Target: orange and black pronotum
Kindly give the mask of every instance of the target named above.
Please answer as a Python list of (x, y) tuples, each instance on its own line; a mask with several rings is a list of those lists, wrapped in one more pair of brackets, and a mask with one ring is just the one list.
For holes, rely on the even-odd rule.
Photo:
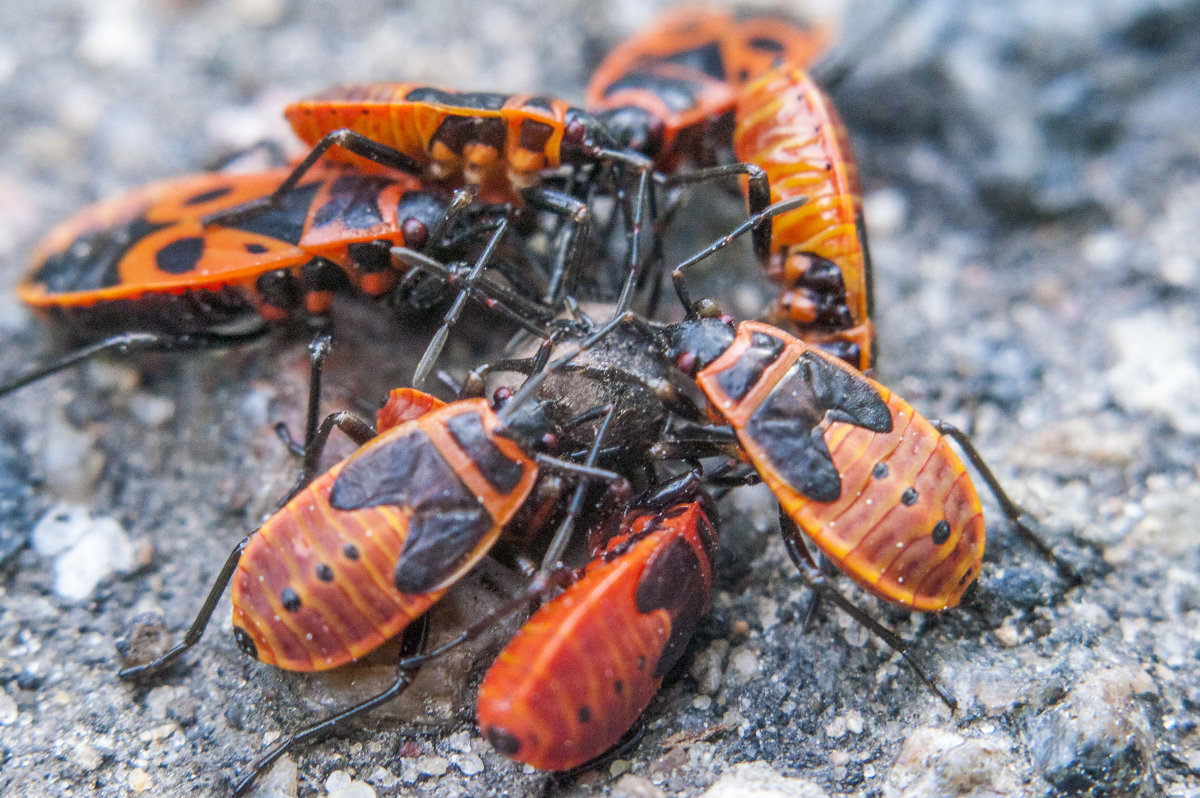
[(720, 154), (730, 149), (735, 105), (743, 84), (781, 63), (807, 67), (822, 53), (831, 37), (827, 27), (804, 24), (776, 15), (685, 6), (668, 10), (608, 53), (593, 73), (585, 93), (586, 105), (620, 144), (652, 158), (659, 169), (672, 172), (683, 163), (706, 166), (718, 162)]

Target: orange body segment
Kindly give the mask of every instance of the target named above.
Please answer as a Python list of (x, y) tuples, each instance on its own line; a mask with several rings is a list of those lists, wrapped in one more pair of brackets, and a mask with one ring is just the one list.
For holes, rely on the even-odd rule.
[(233, 619), (240, 646), (245, 650), (244, 635), (253, 643), (252, 655), (263, 662), (293, 671), (326, 670), (360, 658), (403, 630), (441, 597), (442, 590), (413, 596), (399, 592), (392, 583), (392, 570), (403, 549), (408, 527), (408, 516), (395, 508), (379, 507), (343, 513), (328, 504), (329, 489), (341, 470), (340, 464), (316, 480), (271, 517), (245, 549), (233, 580)]
[[(503, 194), (509, 187), (522, 188), (536, 183), (542, 170), (556, 168), (562, 163), (561, 147), (568, 124), (584, 113), (562, 100), (525, 94), (507, 95), (484, 92), (458, 92), (438, 89), (414, 83), (377, 83), (335, 87), (314, 97), (291, 103), (284, 114), (299, 137), (312, 147), (325, 136), (340, 129), (350, 129), (378, 143), (397, 150), (424, 167), (434, 180), (463, 180)], [(360, 169), (378, 170), (378, 164), (334, 147), (326, 157), (353, 164)]]
[(498, 657), (480, 687), (477, 709), (479, 728), (499, 751), (517, 760), (545, 770), (566, 770), (587, 762), (611, 748), (636, 721), (660, 687), (663, 677), (677, 660), (707, 606), (711, 588), (712, 527), (699, 502), (689, 502), (659, 514), (629, 515), (624, 531), (588, 567), (580, 579), (535, 613)]
[[(984, 549), (984, 523), (979, 499), (961, 461), (943, 437), (905, 401), (831, 356), (767, 324), (741, 323), (733, 344), (697, 375), (697, 381), (715, 409), (733, 425), (743, 450), (793, 520), (833, 563), (875, 596), (916, 610), (931, 611), (953, 607), (978, 573)], [(765, 366), (741, 396), (731, 396), (721, 377), (743, 367), (754, 353)], [(798, 476), (789, 473), (786, 457), (803, 455), (819, 466), (828, 457), (832, 483), (802, 484), (815, 468), (807, 465)], [(869, 424), (845, 416), (869, 406), (877, 420)], [(817, 499), (814, 494), (833, 485), (835, 492)], [(816, 434), (820, 442), (809, 445), (809, 436)]]
[(748, 84), (738, 98), (733, 148), (738, 159), (763, 168), (771, 185), (771, 202), (803, 196), (810, 198), (806, 205), (774, 218), (769, 276), (782, 287), (771, 316), (812, 344), (843, 343), (857, 349), (857, 356), (846, 359), (863, 371), (873, 364), (872, 278), (861, 204), (861, 189), (846, 130), (830, 99), (802, 69), (790, 65), (774, 69)]
[(285, 168), (250, 174), (207, 173), (155, 183), (91, 206), (54, 229), (35, 249), (29, 274), (16, 288), (20, 300), (41, 311), (74, 314), (98, 334), (107, 326), (122, 330), (166, 330), (184, 332), (209, 329), (258, 314), (269, 320), (282, 319), (296, 311), (325, 312), (335, 286), (372, 293), (391, 285), (391, 277), (363, 268), (353, 256), (353, 247), (370, 242), (420, 245), (423, 241), (407, 241), (408, 232), (423, 236), (445, 213), (444, 199), (421, 189), (419, 181), (405, 174), (365, 175), (342, 168), (329, 167), (315, 170), (273, 209), (235, 221), (206, 223), (206, 218), (270, 196), (290, 173)]
[(262, 661), (292, 670), (324, 670), (357, 659), (392, 637), (439, 599), (444, 590), (482, 558), (531, 489), (538, 471), (533, 461), (508, 440), (494, 436), (480, 445), (480, 437), (492, 434), (499, 422), (485, 400), (465, 400), (431, 410), (387, 430), (309, 485), (269, 519), (246, 546), (233, 579), (234, 624), (240, 648)]

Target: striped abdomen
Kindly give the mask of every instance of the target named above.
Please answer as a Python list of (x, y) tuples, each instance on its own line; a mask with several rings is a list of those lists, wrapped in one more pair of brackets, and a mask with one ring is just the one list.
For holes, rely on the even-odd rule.
[(940, 610), (955, 605), (970, 582), (977, 576), (984, 548), (984, 524), (978, 497), (960, 459), (936, 430), (899, 397), (830, 356), (767, 324), (741, 323), (733, 344), (696, 377), (713, 406), (733, 425), (744, 451), (789, 515), (827, 557), (869, 591), (883, 599), (919, 610)]
[[(563, 101), (544, 96), (451, 91), (410, 83), (378, 83), (337, 87), (286, 107), (285, 115), (299, 137), (313, 146), (325, 135), (345, 127), (399, 151), (426, 167), (435, 180), (455, 179), (460, 175), (468, 182), (503, 190), (508, 180), (516, 189), (535, 184), (541, 171), (561, 165), (564, 132), (573, 121), (595, 128), (594, 119)], [(335, 148), (328, 157), (368, 167), (369, 162)]]
[(583, 577), (533, 615), (495, 661), (480, 687), (477, 712), (480, 731), (503, 754), (541, 769), (566, 770), (584, 763), (612, 748), (641, 715), (686, 646), (707, 605), (711, 591), (712, 528), (698, 501), (676, 506), (658, 515), (629, 516), (625, 534), (613, 540), (604, 552), (589, 564)]
[(291, 670), (324, 670), (360, 658), (403, 629), (488, 551), (499, 533), (531, 488), (538, 469), (512, 442), (490, 435), (499, 421), (483, 399), (455, 402), (388, 430), (322, 476), (280, 509), (246, 546), (233, 581), (234, 628), (241, 648), (259, 660)]
[(802, 69), (784, 66), (767, 73), (747, 85), (737, 103), (734, 149), (739, 160), (758, 165), (766, 171), (771, 187), (772, 202), (802, 196), (810, 198), (806, 205), (774, 218), (769, 276), (782, 287), (773, 315), (776, 321), (785, 321), (805, 340), (828, 349), (862, 370), (872, 366), (872, 278), (861, 206), (861, 190), (846, 130), (829, 98)]

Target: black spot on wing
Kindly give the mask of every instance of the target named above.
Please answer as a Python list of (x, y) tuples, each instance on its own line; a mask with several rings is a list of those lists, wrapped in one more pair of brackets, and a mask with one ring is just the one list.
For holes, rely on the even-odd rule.
[(31, 277), (31, 282), (42, 285), (48, 294), (60, 294), (109, 288), (121, 284), (119, 265), (129, 250), (147, 236), (168, 227), (170, 223), (153, 223), (142, 217), (137, 217), (128, 223), (82, 235), (66, 249), (47, 258)]
[(223, 226), (264, 236), (295, 245), (299, 243), (304, 232), (310, 206), (322, 183), (314, 182), (296, 188), (284, 196), (278, 206), (254, 213), (240, 219), (234, 218), (230, 224), (218, 223)]
[(185, 274), (194, 270), (205, 252), (205, 242), (203, 236), (193, 236), (175, 240), (159, 249), (155, 255), (156, 265), (160, 271), (176, 275)]
[(491, 515), (480, 503), (454, 504), (426, 503), (412, 517), (403, 549), (395, 567), (394, 578), (396, 588), (405, 594), (427, 593), (438, 587), (470, 558), (480, 542), (495, 525)]
[(639, 580), (635, 596), (636, 609), (644, 614), (660, 609), (667, 609), (671, 619), (670, 635), (652, 673), (658, 678), (668, 673), (681, 656), (699, 623), (708, 596), (698, 554), (684, 538), (674, 537), (665, 547), (658, 550), (651, 556)]

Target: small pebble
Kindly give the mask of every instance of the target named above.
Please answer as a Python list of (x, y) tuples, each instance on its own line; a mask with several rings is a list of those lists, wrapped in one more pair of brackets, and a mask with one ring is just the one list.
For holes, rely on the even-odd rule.
[(449, 760), (444, 757), (436, 755), (424, 755), (413, 760), (418, 772), (424, 775), (435, 776), (439, 776), (443, 775), (447, 772), (449, 765)]
[(700, 798), (828, 798), (828, 794), (816, 784), (808, 780), (784, 776), (767, 763), (760, 761), (731, 765)]
[(355, 780), (345, 771), (339, 770), (331, 773), (324, 785), (329, 798), (376, 798), (377, 793), (371, 785), (365, 782)]
[(760, 674), (760, 662), (757, 654), (749, 649), (738, 649), (730, 658), (730, 666), (744, 679), (754, 678)]
[(146, 427), (153, 428), (161, 428), (175, 415), (175, 402), (168, 398), (140, 392), (132, 397), (129, 404), (129, 409), (133, 416)]
[(87, 742), (77, 744), (71, 754), (71, 760), (82, 769), (87, 772), (91, 772), (99, 768), (103, 761), (103, 755)]
[(484, 762), (480, 756), (472, 752), (467, 752), (454, 757), (450, 761), (465, 775), (470, 776), (478, 774), (484, 770)]
[(294, 759), (289, 755), (285, 754), (261, 775), (245, 798), (296, 798), (298, 791), (298, 768)]
[(18, 706), (15, 700), (5, 692), (0, 691), (0, 725), (7, 726), (12, 725), (16, 722), (19, 713)]
[(135, 768), (129, 775), (128, 782), (131, 789), (135, 792), (142, 792), (148, 789), (151, 785), (151, 780), (149, 774), (144, 770), (140, 768)]
[(612, 798), (665, 798), (666, 794), (663, 790), (653, 784), (648, 778), (630, 773), (625, 773), (613, 784), (611, 794)]
[(132, 571), (137, 561), (137, 551), (127, 533), (115, 519), (104, 517), (92, 518), (85, 508), (60, 504), (48, 512), (36, 524), (32, 534), (32, 546), (40, 555), (54, 557), (55, 593), (65, 599), (78, 601), (87, 598), (101, 581), (113, 574)]

